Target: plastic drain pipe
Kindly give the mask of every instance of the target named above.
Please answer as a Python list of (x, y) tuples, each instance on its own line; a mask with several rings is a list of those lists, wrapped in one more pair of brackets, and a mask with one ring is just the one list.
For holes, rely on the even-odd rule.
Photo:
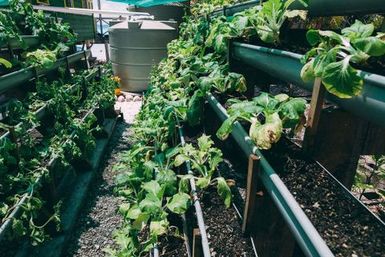
[[(206, 227), (204, 221), (202, 209), (199, 200), (197, 193), (197, 190), (194, 178), (192, 178), (188, 181), (190, 182), (191, 191), (194, 203), (194, 205), (196, 213), (198, 225), (201, 235), (201, 239), (204, 257), (209, 257), (211, 256), (209, 246), (206, 230)], [(177, 124), (178, 122), (178, 129), (180, 137), (181, 145), (184, 146), (186, 145), (183, 133), (183, 130), (178, 119)], [(193, 175), (189, 161), (188, 163), (187, 161), (186, 165), (188, 173), (189, 174)]]
[[(311, 257), (330, 257), (334, 256), (326, 244), (295, 199), (283, 182), (262, 154), (257, 148), (249, 136), (245, 131), (240, 123), (236, 122), (233, 126), (232, 136), (241, 148), (247, 158), (252, 154), (255, 154), (260, 157), (260, 168), (259, 176), (261, 180), (283, 217), (306, 256)], [(207, 93), (207, 97), (208, 103), (222, 122), (228, 118), (227, 112), (211, 93)]]

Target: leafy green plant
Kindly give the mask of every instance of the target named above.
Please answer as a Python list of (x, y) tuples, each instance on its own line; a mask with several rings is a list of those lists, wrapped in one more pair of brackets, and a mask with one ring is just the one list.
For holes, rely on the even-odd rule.
[(12, 68), (12, 63), (11, 63), (5, 59), (4, 58), (0, 58), (0, 65), (2, 65), (6, 68), (8, 69)]
[(363, 170), (358, 170), (355, 178), (354, 189), (358, 189), (359, 193), (359, 199), (361, 200), (363, 196), (368, 190), (376, 192), (380, 196), (385, 200), (385, 191), (380, 188), (376, 187), (374, 180), (380, 181), (385, 179), (385, 156), (379, 155), (374, 155), (372, 156), (367, 156), (366, 158), (370, 157), (373, 161), (373, 164), (370, 166), (365, 166)]
[[(218, 193), (222, 198), (226, 206), (229, 207), (231, 203), (231, 197), (232, 199), (231, 191), (224, 178), (218, 176), (214, 178), (214, 173), (218, 170), (218, 166), (223, 160), (221, 151), (218, 149), (213, 147), (214, 143), (209, 136), (203, 135), (197, 139), (197, 147), (195, 147), (191, 144), (187, 144), (179, 149), (179, 154), (175, 157), (174, 164), (177, 168), (178, 167), (185, 163), (190, 163), (195, 176), (193, 178), (197, 180), (196, 184), (199, 189), (204, 189), (211, 185), (216, 185)], [(190, 192), (188, 182), (192, 175), (189, 174), (182, 177), (179, 186), (179, 190), (183, 192)]]
[(351, 26), (342, 30), (340, 34), (330, 31), (309, 30), (307, 34), (307, 40), (314, 48), (307, 52), (303, 59), (305, 64), (301, 72), (301, 76), (304, 81), (310, 81), (317, 77), (321, 78), (324, 85), (329, 92), (341, 98), (350, 98), (361, 94), (363, 87), (363, 79), (352, 65), (365, 65), (369, 58), (373, 56), (376, 57), (385, 55), (385, 45), (384, 34), (380, 33), (373, 36), (374, 28), (373, 24), (364, 24), (356, 19), (356, 22)]
[(284, 94), (273, 96), (266, 93), (262, 93), (250, 101), (243, 101), (235, 99), (230, 99), (229, 102), (228, 114), (229, 116), (218, 130), (216, 134), (219, 139), (224, 140), (228, 137), (232, 130), (233, 124), (237, 121), (245, 121), (251, 123), (249, 134), (251, 138), (256, 144), (259, 149), (270, 149), (274, 143), (278, 142), (282, 135), (283, 129), (295, 129), (298, 125), (304, 113), (306, 106), (306, 100), (299, 98), (291, 98)]

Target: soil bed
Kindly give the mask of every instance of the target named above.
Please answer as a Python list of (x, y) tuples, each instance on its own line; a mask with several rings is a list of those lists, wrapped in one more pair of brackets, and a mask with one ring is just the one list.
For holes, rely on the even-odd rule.
[[(210, 188), (200, 193), (200, 200), (202, 208), (204, 221), (206, 226), (207, 234), (210, 246), (211, 256), (216, 257), (231, 257), (240, 256), (244, 257), (255, 256), (253, 247), (249, 238), (243, 236), (240, 220), (236, 211), (233, 207), (226, 208), (223, 201), (218, 194), (216, 188)], [(197, 145), (196, 139), (203, 135), (199, 132), (195, 133), (202, 130), (187, 128), (185, 130), (186, 134), (185, 137), (186, 143), (192, 143), (193, 145)], [(226, 160), (220, 164), (221, 175), (225, 176), (226, 179), (234, 179), (237, 185), (238, 176), (229, 176), (232, 170), (231, 165), (228, 160)], [(235, 197), (233, 197), (233, 202), (241, 199), (240, 192), (235, 192)], [(240, 189), (232, 187), (233, 192)]]
[(348, 196), (346, 191), (320, 166), (315, 162), (305, 156), (303, 152), (296, 146), (285, 139), (282, 140), (270, 150), (264, 154), (284, 182), (311, 221), (334, 254), (341, 257), (352, 256), (360, 256), (375, 257), (385, 256), (385, 226), (370, 213), (357, 201)]
[(222, 200), (218, 195), (215, 189), (212, 189), (205, 192), (201, 197), (201, 201), (205, 223), (210, 244), (210, 248), (212, 256), (240, 256), (244, 257), (255, 256), (251, 242), (249, 238), (243, 237), (241, 226), (238, 216), (234, 208), (226, 208)]

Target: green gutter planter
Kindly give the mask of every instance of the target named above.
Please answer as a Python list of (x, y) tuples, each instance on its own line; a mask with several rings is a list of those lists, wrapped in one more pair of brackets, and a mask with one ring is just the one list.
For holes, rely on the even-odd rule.
[[(265, 72), (272, 76), (301, 87), (312, 92), (313, 83), (306, 83), (301, 79), (300, 74), (303, 65), (300, 61), (302, 55), (290, 52), (274, 49), (235, 42), (232, 46), (231, 54), (233, 59), (240, 61)], [(363, 118), (381, 126), (385, 126), (385, 77), (378, 75), (361, 71), (360, 75), (364, 80), (364, 86), (362, 95), (349, 99), (343, 99), (327, 94), (326, 98), (337, 104), (343, 108)]]
[[(316, 0), (310, 0), (308, 9), (298, 2), (299, 1), (293, 3), (290, 7), (290, 9), (306, 9), (309, 11), (309, 15), (314, 17), (329, 16), (338, 16), (353, 15), (364, 14), (385, 13), (385, 4), (383, 0)], [(212, 18), (223, 15), (228, 17), (233, 15), (238, 12), (241, 12), (245, 10), (253, 7), (259, 4), (260, 0), (254, 0), (219, 9), (212, 12), (210, 16)]]
[[(21, 36), (21, 37), (25, 44), (26, 48), (29, 48), (39, 46), (40, 42), (38, 36), (30, 35), (23, 35), (25, 36)], [(6, 44), (0, 45), (0, 47), (10, 47), (13, 49), (20, 49), (22, 48), (20, 42), (14, 39), (12, 39)]]
[[(384, 0), (310, 0), (308, 9), (311, 16), (340, 16), (358, 14), (362, 14), (385, 13), (385, 5)], [(298, 2), (292, 4), (293, 8), (304, 9)]]
[(227, 16), (227, 17), (232, 16), (235, 14), (256, 6), (260, 4), (260, 1), (258, 0), (252, 0), (254, 1), (249, 1), (242, 3), (237, 4), (227, 7), (226, 7), (213, 11), (210, 15), (211, 18), (217, 17), (222, 15)]
[(34, 68), (30, 67), (13, 72), (0, 77), (0, 93), (4, 92), (20, 85), (35, 77), (36, 75), (40, 76), (45, 74), (56, 69), (61, 66), (66, 64), (68, 58), (68, 63), (71, 64), (76, 62), (80, 60), (86, 56), (88, 57), (91, 51), (87, 50), (88, 51), (82, 51), (68, 56), (60, 59), (51, 67), (48, 69), (39, 69), (36, 73)]
[[(231, 134), (246, 156), (248, 158), (250, 154), (254, 154), (260, 157), (260, 171), (259, 176), (260, 178), (293, 234), (304, 253), (309, 257), (324, 256), (334, 256), (311, 222), (305, 214), (290, 192), (262, 154), (254, 144), (239, 122), (236, 122), (233, 126), (233, 130)], [(227, 112), (212, 94), (207, 94), (207, 101), (222, 122), (228, 117)]]

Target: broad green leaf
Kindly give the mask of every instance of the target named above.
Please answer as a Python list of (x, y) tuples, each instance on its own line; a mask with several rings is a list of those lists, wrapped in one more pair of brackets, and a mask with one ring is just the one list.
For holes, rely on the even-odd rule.
[(163, 195), (163, 191), (161, 187), (157, 181), (154, 180), (149, 182), (144, 183), (142, 187), (147, 193), (152, 194), (158, 198), (159, 199), (161, 199)]
[[(262, 112), (265, 109), (261, 106), (257, 106), (259, 105), (255, 102), (253, 101), (238, 101), (240, 102), (235, 102), (231, 104), (227, 111), (230, 117), (231, 116), (242, 116), (242, 118), (246, 118), (247, 117), (251, 118), (254, 114)], [(228, 101), (229, 104), (232, 101)]]
[(167, 207), (170, 211), (177, 214), (181, 214), (185, 213), (191, 204), (190, 195), (180, 192), (181, 193), (176, 194), (170, 199), (168, 200)]
[(342, 44), (346, 44), (347, 42), (347, 40), (342, 37), (342, 36), (337, 33), (333, 31), (325, 30), (326, 31), (320, 30), (318, 30), (318, 32), (320, 36), (328, 38), (333, 40), (337, 42), (338, 43)]
[(264, 111), (271, 112), (269, 111), (274, 111), (276, 107), (279, 103), (279, 101), (273, 97), (268, 94), (268, 93), (263, 92), (258, 96), (253, 98), (253, 102), (262, 107), (264, 107)]
[(230, 72), (227, 76), (224, 83), (225, 83), (226, 92), (228, 90), (232, 91), (236, 91), (241, 93), (246, 91), (247, 89), (247, 84), (246, 80), (242, 74), (234, 73), (235, 72)]
[(312, 60), (306, 63), (301, 70), (301, 74), (300, 74), (303, 81), (306, 82), (314, 81), (315, 79), (313, 64), (314, 66), (314, 59), (312, 59)]
[(158, 213), (161, 209), (162, 205), (162, 201), (159, 199), (154, 195), (151, 193), (150, 193), (146, 195), (145, 199), (142, 200), (139, 204), (139, 206), (142, 211), (147, 213), (154, 214)]
[(216, 135), (220, 140), (224, 140), (228, 138), (228, 137), (232, 131), (232, 127), (237, 118), (238, 117), (231, 116), (230, 117), (226, 119), (216, 133)]
[(211, 137), (204, 134), (205, 135), (200, 136), (197, 141), (198, 141), (198, 146), (201, 151), (206, 151), (210, 149), (214, 143), (210, 138)]
[(148, 221), (150, 217), (149, 213), (142, 213), (137, 217), (138, 218), (134, 220), (132, 224), (132, 228), (136, 229), (137, 230), (141, 230)]
[(177, 179), (176, 175), (174, 171), (169, 169), (163, 170), (165, 169), (162, 169), (157, 173), (156, 178), (159, 184), (163, 186), (161, 187), (164, 188), (164, 192), (165, 196), (169, 196), (175, 194), (177, 190)]
[(308, 41), (311, 46), (315, 46), (315, 45), (319, 44), (319, 43), (321, 39), (320, 35), (319, 34), (318, 30), (309, 30), (306, 34), (307, 41)]
[(133, 205), (128, 211), (126, 215), (126, 218), (134, 220), (138, 218), (141, 213), (142, 213), (138, 205)]
[(5, 59), (4, 58), (0, 58), (0, 65), (2, 65), (6, 68), (8, 69), (12, 68), (12, 63), (11, 63)]
[(265, 116), (266, 121), (263, 125), (257, 120), (259, 119), (254, 119), (250, 128), (249, 134), (251, 138), (256, 144), (258, 148), (263, 149), (270, 149), (274, 143), (278, 142), (281, 136), (283, 127), (282, 122), (278, 114), (279, 113), (272, 113)]
[(166, 234), (168, 230), (169, 223), (165, 218), (164, 220), (158, 221), (151, 221), (150, 226), (150, 232), (151, 236), (156, 236), (154, 237), (160, 236)]
[(354, 41), (353, 40), (353, 45), (358, 49), (362, 51), (371, 56), (379, 57), (380, 56), (385, 55), (385, 41), (377, 37), (367, 37), (365, 38), (360, 38)]
[(188, 104), (187, 116), (187, 120), (190, 126), (194, 126), (199, 125), (203, 117), (204, 99), (204, 94), (201, 90), (197, 90), (194, 94), (190, 100)]
[(249, 19), (248, 18), (248, 17), (237, 15), (239, 16), (235, 16), (231, 23), (232, 27), (237, 31), (238, 36), (241, 36), (245, 29), (247, 28)]
[(179, 192), (188, 193), (190, 190), (190, 185), (189, 180), (194, 177), (193, 176), (189, 174), (187, 175), (185, 175), (181, 176), (179, 184)]
[(204, 189), (208, 187), (211, 181), (211, 178), (209, 177), (201, 177), (197, 179), (196, 184), (199, 189)]
[(130, 209), (130, 204), (128, 203), (124, 203), (120, 205), (119, 208), (119, 213), (124, 216), (126, 216), (126, 215)]
[(334, 50), (333, 50), (328, 51), (328, 52), (320, 54), (314, 58), (313, 64), (314, 76), (317, 77), (321, 77), (326, 66), (330, 64), (331, 63), (336, 61), (337, 52)]
[(286, 94), (280, 94), (276, 95), (273, 97), (281, 103), (286, 102), (288, 99), (289, 101), (289, 96)]
[(354, 24), (349, 27), (342, 29), (341, 34), (351, 39), (352, 40), (359, 38), (364, 38), (369, 37), (373, 34), (374, 30), (374, 25), (372, 24), (364, 24), (361, 22), (362, 21), (356, 20)]
[(174, 162), (174, 166), (177, 167), (181, 166), (183, 164), (189, 160), (191, 159), (187, 156), (183, 154), (180, 154), (176, 156)]
[(220, 177), (216, 178), (218, 184), (217, 185), (217, 191), (219, 195), (224, 201), (226, 207), (229, 208), (231, 204), (232, 194), (230, 189), (226, 181), (223, 177)]
[(345, 58), (344, 60), (337, 62), (332, 63), (325, 67), (322, 77), (322, 81), (328, 91), (333, 94), (341, 98), (351, 98), (354, 96), (359, 95), (362, 91), (363, 86), (363, 82), (362, 78), (358, 75), (357, 70), (350, 66), (349, 62), (349, 58)]
[(288, 128), (295, 128), (295, 126), (299, 123), (300, 119), (304, 114), (304, 112), (306, 108), (306, 100), (301, 98), (294, 98), (284, 103), (280, 106), (279, 111), (283, 123), (283, 127)]

